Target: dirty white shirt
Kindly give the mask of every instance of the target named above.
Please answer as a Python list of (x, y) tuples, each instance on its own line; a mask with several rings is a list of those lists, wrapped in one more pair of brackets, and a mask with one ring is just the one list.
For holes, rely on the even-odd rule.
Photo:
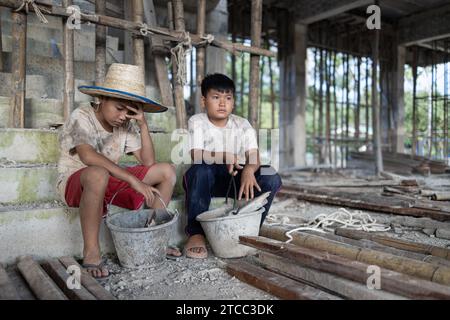
[(246, 164), (246, 159), (245, 153), (250, 150), (258, 149), (258, 145), (256, 132), (247, 119), (231, 114), (225, 127), (218, 127), (211, 123), (206, 113), (201, 113), (193, 116), (188, 120), (189, 142), (189, 150), (198, 149), (213, 152), (228, 152), (237, 155), (240, 164)]
[(85, 106), (74, 110), (70, 117), (64, 125), (59, 134), (60, 154), (58, 165), (58, 169), (57, 190), (63, 202), (65, 202), (65, 191), (68, 178), (74, 173), (81, 169), (87, 167), (80, 159), (75, 148), (80, 145), (85, 144), (91, 145), (97, 152), (103, 155), (113, 162), (118, 164), (121, 156), (141, 149), (141, 139), (138, 130), (133, 123), (128, 122), (126, 126), (113, 128), (113, 132), (109, 132), (104, 129), (96, 117), (93, 108), (89, 106)]

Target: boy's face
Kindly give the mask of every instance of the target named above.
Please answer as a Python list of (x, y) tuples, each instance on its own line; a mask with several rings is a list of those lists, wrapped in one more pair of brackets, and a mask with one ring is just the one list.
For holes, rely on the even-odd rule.
[(102, 100), (102, 105), (101, 112), (105, 121), (113, 127), (119, 127), (124, 125), (129, 119), (125, 116), (132, 112), (125, 106), (129, 106), (138, 109), (138, 104), (132, 102), (127, 100), (109, 98)]
[(202, 97), (202, 102), (203, 106), (206, 110), (208, 116), (214, 120), (222, 120), (227, 119), (232, 112), (234, 107), (234, 95), (232, 91), (225, 91), (213, 89), (210, 89), (207, 93), (206, 97)]

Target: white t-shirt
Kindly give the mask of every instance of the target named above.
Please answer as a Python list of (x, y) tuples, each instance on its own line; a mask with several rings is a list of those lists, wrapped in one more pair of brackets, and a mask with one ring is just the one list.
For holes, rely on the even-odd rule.
[(245, 153), (250, 150), (258, 149), (256, 132), (249, 122), (249, 121), (241, 117), (231, 114), (225, 127), (221, 128), (216, 126), (210, 122), (206, 113), (201, 113), (193, 116), (188, 120), (189, 140), (189, 150), (198, 149), (213, 152), (228, 152), (237, 155), (240, 164), (245, 164), (246, 160)]

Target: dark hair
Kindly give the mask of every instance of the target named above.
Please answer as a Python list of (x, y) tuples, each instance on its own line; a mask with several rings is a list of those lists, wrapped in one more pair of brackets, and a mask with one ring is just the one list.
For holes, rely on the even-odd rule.
[(202, 96), (205, 97), (210, 90), (213, 89), (224, 92), (228, 92), (231, 91), (234, 96), (235, 92), (235, 86), (234, 81), (225, 75), (223, 74), (217, 73), (213, 73), (215, 74), (210, 74), (206, 76), (203, 80), (201, 84), (201, 88)]

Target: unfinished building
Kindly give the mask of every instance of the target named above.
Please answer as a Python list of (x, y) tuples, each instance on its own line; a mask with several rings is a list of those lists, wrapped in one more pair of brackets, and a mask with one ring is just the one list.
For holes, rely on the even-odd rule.
[[(91, 299), (184, 299), (194, 286), (200, 290), (191, 299), (274, 299), (442, 299), (450, 299), (450, 221), (449, 148), (450, 4), (448, 0), (174, 0), (170, 1), (154, 0), (44, 0), (38, 1), (0, 0), (0, 259), (7, 271), (0, 268), (0, 284), (10, 276), (12, 284), (0, 293), (0, 298), (40, 299), (39, 289), (27, 288), (20, 274), (42, 265), (52, 279), (61, 277), (61, 270), (76, 262), (65, 257), (81, 257), (82, 236), (77, 208), (68, 208), (60, 202), (55, 189), (59, 152), (58, 131), (74, 109), (90, 104), (90, 97), (79, 92), (77, 86), (102, 84), (108, 66), (113, 63), (135, 64), (144, 67), (147, 94), (170, 108), (166, 113), (147, 115), (157, 160), (176, 164), (178, 183), (169, 208), (181, 213), (171, 242), (181, 246), (185, 240), (184, 192), (180, 182), (190, 163), (178, 154), (189, 117), (200, 112), (200, 82), (207, 73), (226, 73), (236, 82), (235, 114), (247, 118), (259, 134), (263, 163), (276, 167), (283, 176), (283, 186), (258, 237), (241, 237), (241, 243), (259, 249), (259, 256), (230, 261), (213, 259), (197, 264), (184, 258), (148, 268), (141, 275), (120, 268), (114, 257), (115, 249), (108, 229), (102, 224), (101, 242), (113, 275), (99, 286), (90, 279), (83, 283), (87, 291), (77, 297), (55, 287), (50, 290), (50, 298)], [(382, 290), (368, 290), (367, 267), (381, 267)], [(120, 164), (133, 163), (132, 157), (124, 157)], [(18, 257), (29, 256), (20, 260), (18, 272), (14, 267)]]

